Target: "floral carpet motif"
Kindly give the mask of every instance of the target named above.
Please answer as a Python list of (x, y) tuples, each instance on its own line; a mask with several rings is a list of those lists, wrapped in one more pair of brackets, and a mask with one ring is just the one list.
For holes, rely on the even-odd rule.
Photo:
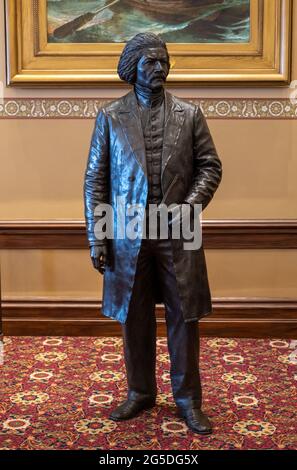
[(6, 337), (4, 341), (4, 361), (1, 374), (2, 378), (0, 409), (0, 449), (116, 449), (190, 450), (209, 449), (297, 449), (297, 366), (297, 341), (274, 340), (201, 338), (200, 368), (203, 387), (203, 407), (213, 423), (214, 433), (209, 436), (200, 436), (192, 433), (177, 415), (171, 392), (166, 338), (159, 338), (157, 344), (158, 361), (157, 370), (159, 393), (156, 407), (129, 421), (117, 423), (107, 419), (111, 409), (126, 397), (126, 385), (121, 338), (54, 337)]

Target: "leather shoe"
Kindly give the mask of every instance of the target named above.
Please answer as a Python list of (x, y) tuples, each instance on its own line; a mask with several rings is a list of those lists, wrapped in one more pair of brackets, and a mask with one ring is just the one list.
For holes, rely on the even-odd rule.
[(109, 417), (111, 420), (116, 421), (127, 420), (131, 419), (135, 417), (143, 411), (151, 408), (155, 406), (155, 401), (137, 401), (128, 399), (121, 404), (115, 409), (111, 413)]
[(208, 435), (212, 433), (212, 426), (207, 416), (203, 413), (201, 409), (197, 408), (188, 408), (190, 409), (183, 410), (179, 409), (179, 414), (185, 421), (189, 429), (196, 433), (204, 435)]

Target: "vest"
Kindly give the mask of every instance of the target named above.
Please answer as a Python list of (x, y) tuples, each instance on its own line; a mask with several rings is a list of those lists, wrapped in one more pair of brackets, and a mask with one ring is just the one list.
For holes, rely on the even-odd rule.
[(145, 145), (148, 180), (148, 197), (147, 204), (152, 203), (159, 204), (162, 199), (161, 176), (162, 153), (163, 145), (164, 123), (164, 99), (161, 104), (151, 108), (146, 108), (140, 105), (140, 110), (143, 133)]
[(162, 103), (150, 108), (148, 108), (142, 105), (139, 105), (141, 118), (142, 127), (145, 145), (148, 182), (148, 194), (146, 210), (146, 219), (147, 217), (146, 230), (148, 234), (148, 226), (149, 204), (160, 204), (163, 196), (162, 192), (161, 181), (162, 158), (164, 125), (164, 99)]

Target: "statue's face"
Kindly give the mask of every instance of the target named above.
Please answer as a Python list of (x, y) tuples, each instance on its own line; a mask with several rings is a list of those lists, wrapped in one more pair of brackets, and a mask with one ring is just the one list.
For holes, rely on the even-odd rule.
[(138, 62), (137, 67), (137, 72), (136, 83), (140, 85), (145, 86), (153, 90), (162, 87), (166, 80), (167, 76), (169, 72), (169, 65), (166, 52), (163, 48), (148, 48), (141, 57)]

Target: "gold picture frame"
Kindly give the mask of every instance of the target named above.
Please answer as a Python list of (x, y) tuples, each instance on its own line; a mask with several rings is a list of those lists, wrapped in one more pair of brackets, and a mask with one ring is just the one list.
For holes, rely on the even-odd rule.
[[(291, 38), (292, 0), (250, 0), (250, 42), (241, 43), (167, 43), (172, 62), (172, 65), (167, 84), (177, 86), (262, 86), (284, 86), (290, 82), (291, 57)], [(6, 0), (7, 58), (7, 82), (9, 86), (68, 86), (112, 86), (122, 84), (116, 72), (117, 63), (124, 44), (120, 43), (49, 43), (47, 37), (47, 0)]]

